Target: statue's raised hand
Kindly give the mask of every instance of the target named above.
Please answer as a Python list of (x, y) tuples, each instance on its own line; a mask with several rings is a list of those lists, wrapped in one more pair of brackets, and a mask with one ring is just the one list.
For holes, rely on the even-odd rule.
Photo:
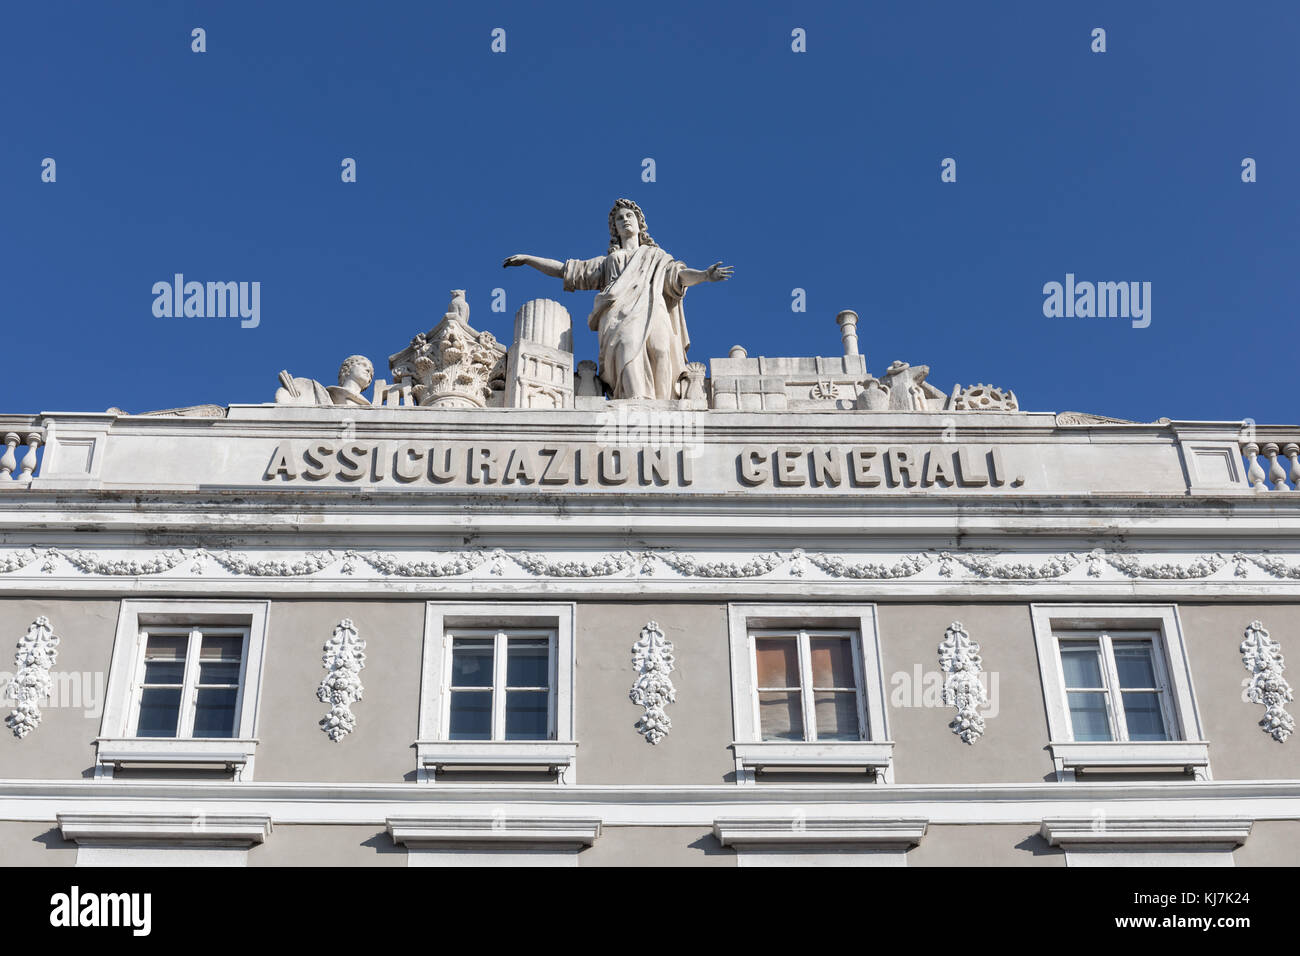
[(711, 282), (726, 281), (733, 273), (733, 267), (723, 266), (722, 262), (720, 261), (710, 267), (706, 272), (707, 280)]
[(507, 257), (503, 262), (503, 268), (526, 265), (528, 264), (529, 256), (520, 254)]

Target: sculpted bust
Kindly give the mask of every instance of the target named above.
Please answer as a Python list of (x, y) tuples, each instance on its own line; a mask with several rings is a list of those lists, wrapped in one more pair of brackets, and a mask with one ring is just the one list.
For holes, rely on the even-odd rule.
[(503, 262), (503, 267), (527, 265), (553, 277), (562, 278), (565, 291), (598, 291), (588, 325), (599, 334), (599, 374), (615, 399), (681, 399), (685, 394), (689, 340), (681, 302), (688, 287), (699, 283), (725, 281), (734, 271), (718, 262), (706, 270), (694, 270), (669, 255), (650, 238), (642, 210), (631, 199), (618, 199), (609, 213), (610, 244), (606, 255), (590, 259), (561, 261), (528, 255), (512, 255)]

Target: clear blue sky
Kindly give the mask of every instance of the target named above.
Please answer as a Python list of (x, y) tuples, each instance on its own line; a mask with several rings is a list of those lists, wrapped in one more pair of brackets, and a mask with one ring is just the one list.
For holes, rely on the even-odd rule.
[[(847, 307), (861, 313), (861, 346), (877, 375), (895, 358), (930, 365), (933, 384), (989, 382), (1015, 389), (1028, 410), (1084, 410), (1127, 418), (1296, 420), (1296, 347), (1300, 334), (1300, 81), (1300, 2), (1104, 2), (600, 3), (224, 2), (7, 3), (0, 14), (0, 268), (5, 308), (0, 412), (150, 410), (186, 404), (270, 402), (282, 368), (332, 384), (341, 358), (359, 351), (386, 373), (386, 358), (441, 318), (451, 288), (467, 288), (472, 324), (509, 341), (514, 307), (537, 295), (563, 300), (574, 317), (577, 358), (594, 358), (596, 336), (585, 328), (592, 293), (564, 294), (557, 279), (499, 265), (509, 253), (585, 258), (605, 253), (608, 209), (617, 196), (639, 201), (658, 244), (698, 269), (720, 259), (736, 269), (732, 281), (690, 289), (685, 307), (695, 361), (724, 355), (737, 342), (754, 355), (840, 354), (834, 314)], [(250, 330), (229, 319), (154, 318), (151, 286), (179, 271), (189, 279), (261, 282), (261, 326)], [(1070, 272), (1082, 280), (1152, 282), (1151, 327), (1135, 330), (1126, 319), (1044, 318), (1042, 285)], [(358, 182), (340, 182), (342, 158), (357, 159)], [(1107, 53), (1090, 52), (1092, 28), (1106, 28)], [(191, 53), (191, 28), (206, 29), (207, 53)], [(489, 311), (496, 286), (507, 290), (509, 313)], [(939, 181), (944, 157), (957, 160), (957, 183)], [(1241, 182), (1242, 158), (1257, 160), (1258, 182)], [(793, 288), (807, 290), (807, 313), (790, 312)], [(57, 182), (41, 183), (42, 158), (57, 160)], [(791, 52), (793, 28), (806, 29), (807, 53)], [(490, 52), (494, 27), (506, 29), (506, 53)], [(657, 182), (641, 182), (642, 158), (655, 159)]]

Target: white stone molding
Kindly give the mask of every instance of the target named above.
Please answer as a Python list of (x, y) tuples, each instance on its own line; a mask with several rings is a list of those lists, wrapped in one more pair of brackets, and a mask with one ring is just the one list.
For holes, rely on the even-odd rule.
[(1015, 393), (1009, 389), (1005, 390), (992, 385), (980, 384), (964, 387), (955, 385), (948, 404), (949, 410), (973, 411), (1003, 411), (1012, 412), (1021, 410)]
[(507, 350), (489, 332), (477, 332), (467, 324), (468, 307), (461, 295), (459, 302), (465, 309), (458, 311), (456, 298), (438, 325), (427, 334), (417, 334), (408, 348), (390, 358), (390, 368), (396, 382), (415, 382), (412, 390), (419, 406), (458, 408), (482, 408), (488, 405), (495, 391), (505, 389)]
[(327, 672), (317, 691), (319, 701), (331, 704), (330, 710), (320, 722), (320, 726), (333, 742), (338, 742), (355, 728), (356, 717), (350, 708), (352, 704), (362, 699), (363, 689), (359, 675), (366, 662), (366, 642), (359, 638), (357, 630), (351, 619), (343, 619), (335, 628), (332, 636), (324, 646), (323, 665)]
[(1007, 560), (995, 552), (919, 551), (863, 560), (857, 555), (807, 551), (798, 547), (789, 552), (767, 551), (736, 556), (666, 549), (616, 550), (578, 557), (567, 551), (543, 552), (494, 548), (469, 548), (455, 551), (398, 553), (358, 549), (270, 552), (261, 556), (203, 548), (178, 548), (141, 553), (141, 548), (120, 553), (30, 547), (0, 554), (0, 577), (33, 578), (28, 570), (39, 563), (40, 574), (66, 576), (71, 572), (90, 577), (161, 577), (176, 573), (203, 578), (303, 578), (338, 575), (425, 578), (469, 577), (483, 569), (495, 576), (526, 574), (534, 578), (566, 579), (662, 576), (724, 581), (764, 578), (812, 579), (820, 572), (827, 580), (905, 581), (913, 578), (957, 583), (1061, 581), (1110, 583), (1124, 581), (1167, 582), (1217, 580), (1300, 582), (1300, 559), (1266, 552), (1188, 554), (1176, 562), (1145, 555), (1096, 549), (1089, 552), (1034, 553), (1032, 560)]
[(739, 849), (799, 846), (852, 846), (904, 850), (920, 843), (926, 832), (929, 821), (923, 818), (841, 819), (796, 816), (787, 818), (719, 818), (714, 821), (713, 830), (722, 845)]
[(166, 813), (144, 812), (62, 812), (57, 814), (57, 821), (64, 839), (81, 845), (146, 844), (204, 845), (248, 848), (265, 841), (272, 831), (272, 818), (265, 814), (209, 814), (201, 812)]
[(8, 686), (6, 693), (17, 705), (5, 720), (16, 737), (22, 739), (38, 726), (41, 720), (40, 702), (50, 696), (51, 688), (50, 672), (56, 661), (60, 639), (53, 632), (47, 617), (41, 615), (30, 625), (25, 635), (19, 639), (15, 656), (17, 671)]
[(1257, 619), (1248, 625), (1240, 649), (1244, 666), (1251, 674), (1247, 695), (1249, 702), (1266, 706), (1265, 716), (1258, 722), (1263, 731), (1280, 743), (1285, 741), (1295, 729), (1294, 717), (1286, 711), (1285, 704), (1294, 700), (1293, 690), (1283, 675), (1284, 659), (1280, 645)]
[(1232, 851), (1246, 842), (1253, 826), (1252, 818), (1237, 816), (1171, 816), (1167, 812), (1149, 816), (1113, 815), (1099, 809), (1087, 817), (1044, 817), (1040, 826), (1040, 836), (1051, 845), (1065, 851), (1066, 865), (1070, 867), (1234, 866)]
[(525, 817), (501, 814), (493, 816), (479, 816), (391, 817), (386, 820), (386, 826), (395, 843), (410, 848), (424, 848), (434, 846), (456, 846), (468, 843), (529, 845), (578, 848), (592, 845), (600, 835), (602, 822), (598, 819), (571, 819), (537, 816)]
[(668, 641), (658, 623), (650, 620), (640, 633), (640, 639), (633, 644), (633, 667), (639, 674), (629, 694), (631, 702), (644, 709), (644, 714), (636, 723), (636, 728), (651, 745), (659, 743), (671, 730), (671, 721), (666, 712), (667, 704), (675, 702), (676, 690), (669, 676), (675, 665), (672, 642)]
[(924, 838), (929, 820), (921, 818), (882, 819), (826, 818), (808, 815), (802, 811), (788, 817), (719, 818), (714, 821), (713, 833), (721, 844), (736, 851), (738, 867), (796, 867), (819, 866), (852, 867), (906, 867), (906, 853)]
[(985, 722), (978, 708), (988, 705), (988, 696), (981, 680), (982, 666), (979, 644), (973, 641), (961, 622), (954, 622), (946, 629), (944, 639), (939, 645), (940, 664), (945, 674), (943, 689), (943, 702), (949, 706), (956, 706), (957, 714), (948, 726), (965, 744), (972, 745), (985, 731)]

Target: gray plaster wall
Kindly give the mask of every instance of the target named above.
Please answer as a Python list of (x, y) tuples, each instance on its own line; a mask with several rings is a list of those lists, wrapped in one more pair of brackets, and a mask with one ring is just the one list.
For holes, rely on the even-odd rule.
[(341, 867), (372, 866), (407, 866), (406, 849), (395, 844), (383, 825), (284, 825), (276, 824), (267, 841), (252, 848), (247, 856), (248, 866), (318, 866)]
[(77, 858), (77, 844), (63, 840), (56, 824), (22, 821), (0, 821), (0, 867), (19, 866), (75, 866)]
[(7, 726), (0, 724), (0, 779), (78, 779), (92, 774), (95, 756), (94, 741), (99, 734), (103, 702), (119, 610), (119, 601), (64, 598), (57, 600), (0, 600), (0, 706), (5, 717), (11, 712), (14, 701), (6, 696), (10, 677), (16, 670), (14, 657), (18, 642), (38, 616), (47, 616), (54, 634), (60, 638), (53, 670), (55, 697), (40, 704), (42, 716), (39, 726), (20, 741)]
[(951, 866), (989, 866), (993, 867), (1016, 866), (1065, 866), (1065, 855), (1062, 850), (1050, 846), (1039, 834), (1039, 826), (1032, 824), (987, 824), (983, 825), (930, 825), (920, 843), (907, 852), (908, 867)]
[[(1184, 632), (1195, 693), (1206, 737), (1210, 744), (1211, 773), (1216, 780), (1241, 779), (1300, 779), (1300, 735), (1280, 744), (1258, 726), (1266, 708), (1243, 700), (1244, 683), (1251, 673), (1243, 666), (1240, 648), (1246, 626), (1258, 619), (1281, 646), (1291, 684), (1297, 687), (1297, 667), (1300, 663), (1300, 608), (1286, 604), (1179, 602), (1178, 610)], [(1293, 716), (1300, 712), (1295, 703), (1287, 706)]]
[(736, 867), (736, 853), (720, 844), (710, 829), (686, 827), (606, 827), (594, 844), (579, 853), (579, 866), (634, 866), (641, 867), (710, 866)]

